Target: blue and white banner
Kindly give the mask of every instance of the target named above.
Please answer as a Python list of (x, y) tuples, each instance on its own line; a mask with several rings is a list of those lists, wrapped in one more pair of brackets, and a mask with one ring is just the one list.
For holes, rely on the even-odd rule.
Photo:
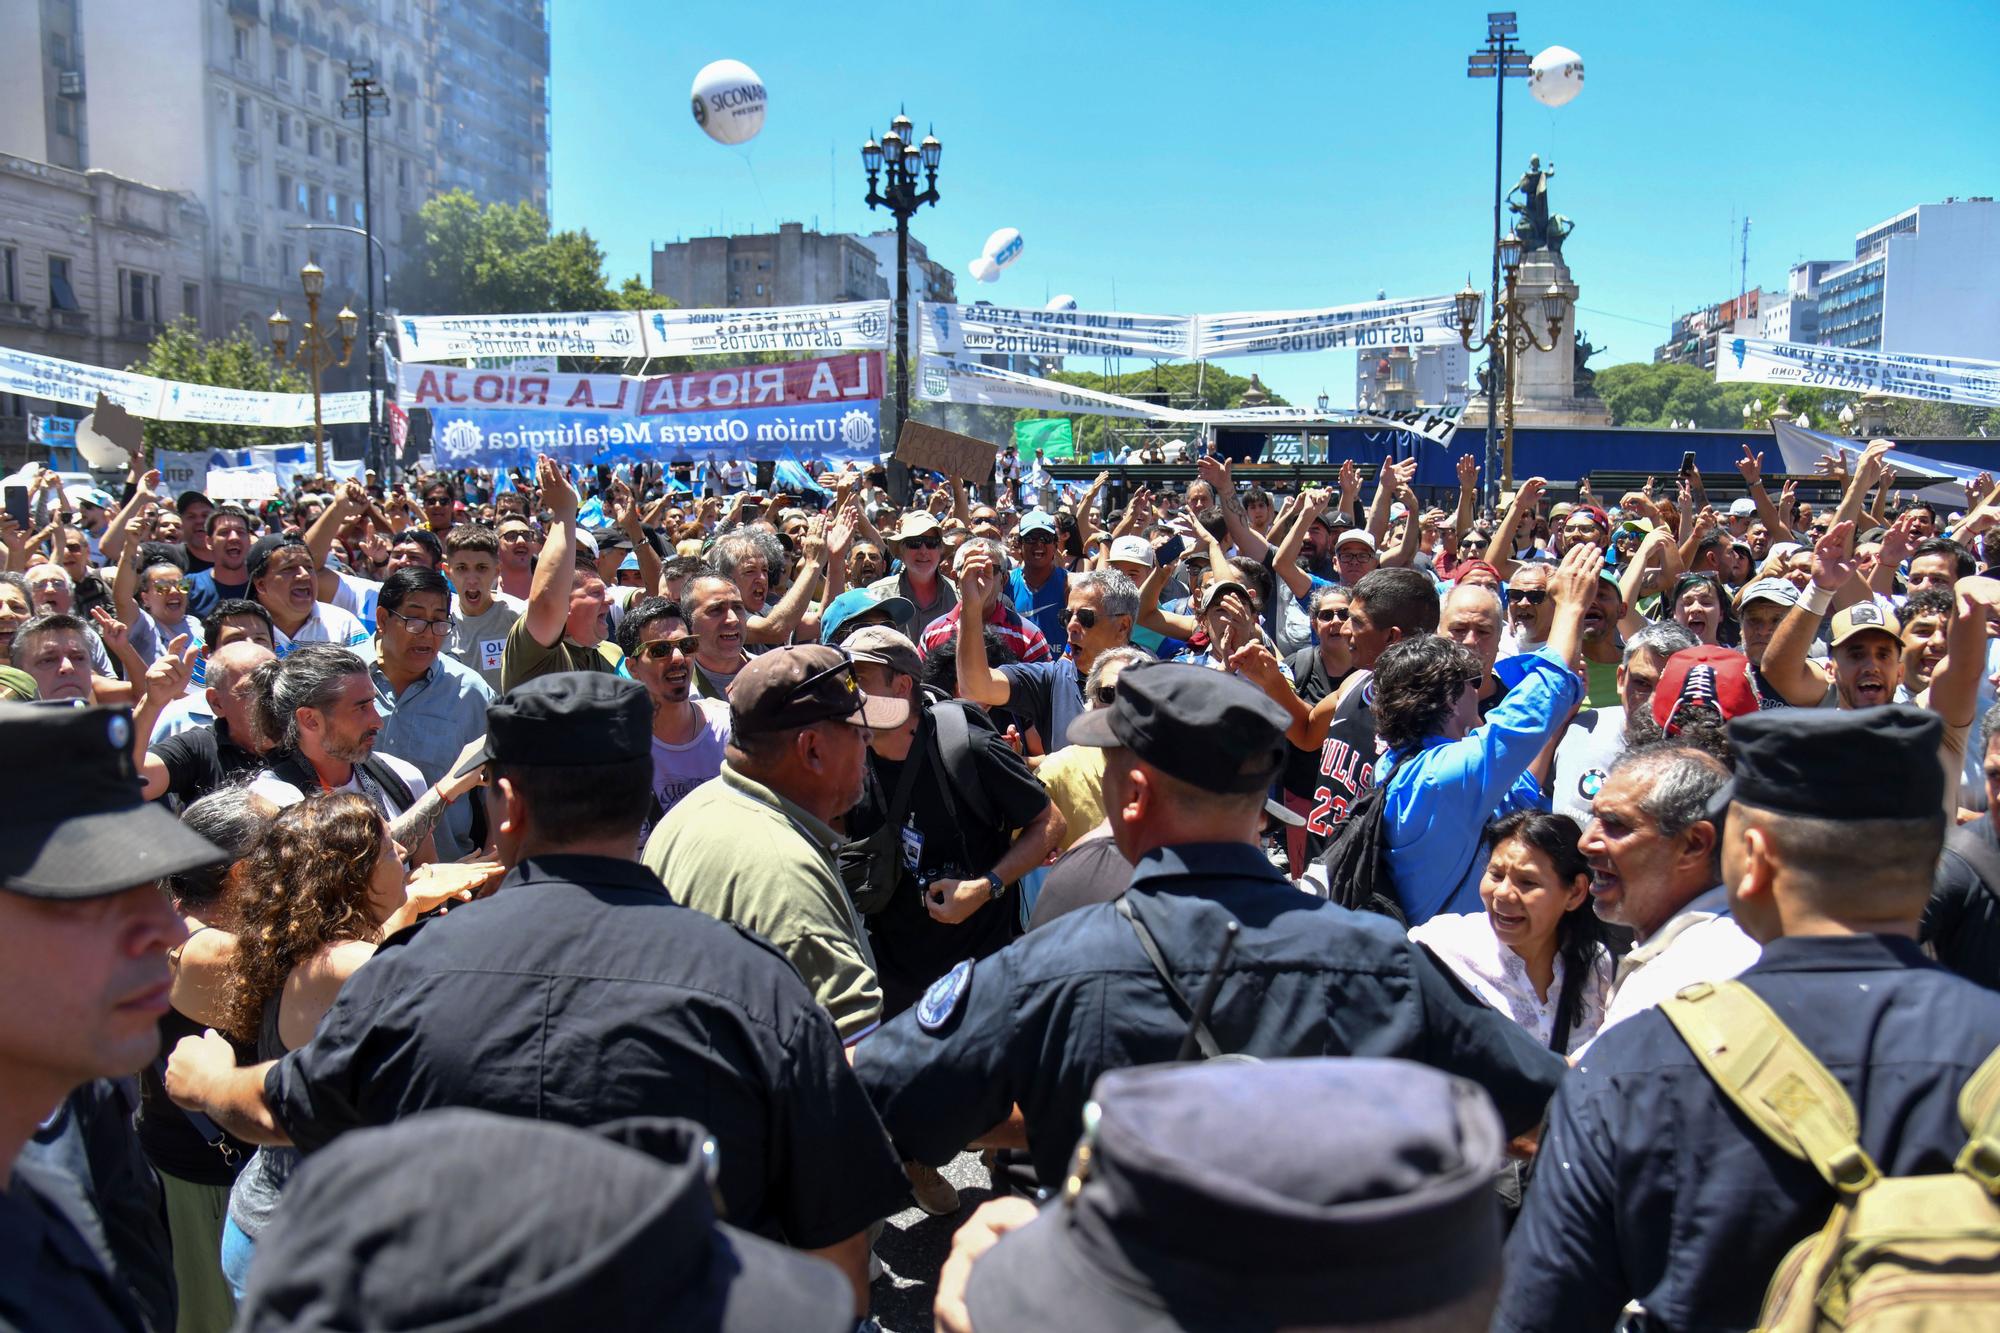
[(1717, 357), (1716, 377), (1719, 382), (1769, 382), (1982, 406), (2000, 406), (2000, 362), (1902, 353), (1878, 353), (1739, 337), (1724, 340)]
[[(310, 427), (314, 420), (312, 395), (225, 389), (172, 381), (0, 347), (0, 392), (91, 408), (100, 393), (136, 416), (153, 420), (282, 428)], [(367, 422), (369, 401), (365, 391), (322, 395), (322, 421), (328, 425)]]
[[(161, 494), (171, 497), (186, 491), (208, 491), (210, 474), (234, 470), (263, 472), (272, 478), (272, 489), (291, 486), (297, 477), (314, 474), (314, 451), (310, 441), (238, 450), (211, 450), (206, 452), (154, 450), (153, 467), (161, 473)], [(337, 480), (364, 480), (364, 460), (344, 461), (328, 457), (327, 473)]]
[(878, 300), (824, 305), (736, 309), (666, 309), (639, 311), (453, 316), (408, 316), (397, 319), (399, 360), (426, 363), (469, 359), (567, 356), (617, 359), (775, 352), (815, 354), (881, 350), (889, 346), (890, 302)]
[(942, 355), (1004, 355), (1053, 358), (1072, 356), (1133, 356), (1164, 359), (1209, 359), (1229, 356), (1457, 343), (1456, 304), (1449, 295), (1405, 300), (1387, 300), (1307, 310), (1174, 315), (921, 303), (918, 320), (921, 352)]
[(440, 468), (530, 466), (539, 452), (576, 465), (623, 459), (689, 460), (710, 455), (761, 461), (796, 456), (876, 462), (881, 454), (878, 399), (866, 402), (836, 402), (638, 417), (607, 417), (556, 413), (432, 409), (432, 450)]

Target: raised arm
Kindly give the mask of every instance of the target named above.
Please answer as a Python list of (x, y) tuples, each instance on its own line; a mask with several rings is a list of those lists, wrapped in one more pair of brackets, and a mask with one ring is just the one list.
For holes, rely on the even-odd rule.
[(1190, 639), (1200, 626), (1197, 618), (1163, 610), (1159, 604), (1160, 595), (1168, 579), (1178, 565), (1178, 561), (1172, 564), (1156, 565), (1139, 587), (1139, 608), (1135, 620), (1142, 627), (1169, 638), (1184, 640)]
[(1759, 668), (1766, 681), (1788, 703), (1796, 707), (1815, 707), (1825, 695), (1828, 678), (1808, 661), (1808, 652), (1834, 595), (1854, 575), (1856, 566), (1851, 551), (1853, 520), (1847, 519), (1836, 523), (1813, 547), (1813, 574), (1804, 597), (1786, 613), (1767, 648)]
[(1988, 639), (1987, 628), (1990, 617), (2000, 606), (2000, 579), (1973, 577), (1958, 581), (1953, 590), (1956, 601), (1955, 615), (1948, 633), (1946, 656), (1933, 673), (1928, 694), (1928, 706), (1951, 728), (1969, 727), (1976, 717), (1978, 693), (1985, 673)]
[(1764, 522), (1773, 542), (1794, 540), (1790, 529), (1777, 507), (1772, 501), (1762, 479), (1763, 454), (1752, 450), (1747, 442), (1742, 445), (1742, 457), (1735, 464), (1743, 477), (1760, 519)]
[(144, 506), (156, 501), (160, 475), (157, 470), (149, 470), (139, 479), (127, 501), (113, 516), (100, 543), (100, 552), (106, 560), (118, 560), (128, 544), (128, 529)]
[(812, 518), (805, 544), (804, 558), (791, 585), (769, 615), (748, 614), (745, 637), (748, 642), (774, 644), (787, 642), (818, 590), (825, 559), (825, 514)]
[(1471, 527), (1475, 519), (1479, 471), (1477, 459), (1471, 453), (1460, 456), (1457, 465), (1459, 488), (1457, 503), (1450, 522), (1452, 548), (1455, 553), (1459, 541)]
[(338, 533), (350, 520), (369, 513), (370, 505), (368, 495), (359, 484), (349, 481), (342, 485), (302, 537), (312, 556), (315, 568), (325, 568)]
[[(1402, 480), (1399, 464), (1398, 494), (1406, 508), (1404, 533), (1396, 549), (1381, 560), (1382, 567), (1409, 567), (1414, 561), (1421, 541), (1422, 516), (1418, 507), (1418, 498), (1406, 480)], [(1409, 467), (1414, 472), (1414, 460)]]
[(1525, 516), (1534, 512), (1547, 485), (1546, 478), (1532, 477), (1523, 482), (1496, 529), (1487, 547), (1486, 560), (1495, 567), (1504, 582), (1520, 567), (1513, 555), (1515, 535)]
[(541, 492), (551, 517), (550, 527), (534, 568), (528, 605), (523, 617), (530, 636), (542, 647), (552, 647), (561, 639), (568, 617), (577, 547), (576, 520), (579, 505), (578, 496), (563, 468), (547, 455), (539, 455), (536, 466)]
[(1295, 506), (1288, 506), (1290, 520), (1279, 523), (1279, 544), (1271, 559), (1271, 567), (1275, 575), (1284, 581), (1295, 597), (1303, 600), (1311, 589), (1311, 578), (1299, 564), (1298, 557), (1311, 523), (1325, 510), (1331, 499), (1330, 493), (1323, 489), (1316, 489), (1302, 494)]
[(1210, 456), (1197, 461), (1197, 471), (1201, 478), (1211, 484), (1231, 539), (1237, 551), (1247, 559), (1263, 561), (1271, 550), (1269, 540), (1250, 526), (1228, 464), (1223, 460)]
[(956, 673), (958, 697), (989, 707), (1005, 706), (1011, 697), (1011, 685), (1007, 678), (988, 664), (984, 639), (986, 611), (997, 591), (998, 577), (988, 552), (974, 551), (966, 557), (959, 584), (959, 621), (957, 629)]

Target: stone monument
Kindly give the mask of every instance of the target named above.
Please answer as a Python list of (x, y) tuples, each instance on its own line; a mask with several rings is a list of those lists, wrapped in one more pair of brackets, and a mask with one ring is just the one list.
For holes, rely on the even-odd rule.
[[(1540, 296), (1553, 284), (1569, 297), (1569, 310), (1551, 352), (1533, 348), (1519, 354), (1514, 377), (1515, 426), (1609, 426), (1611, 415), (1594, 393), (1586, 361), (1597, 349), (1577, 329), (1579, 289), (1562, 254), (1563, 242), (1574, 229), (1573, 221), (1549, 210), (1548, 186), (1554, 166), (1544, 168), (1538, 156), (1532, 156), (1528, 168), (1507, 196), (1508, 207), (1515, 219), (1512, 230), (1524, 251), (1516, 279), (1516, 294), (1523, 301), (1527, 322), (1542, 343), (1549, 339)], [(1468, 425), (1483, 425), (1487, 407), (1483, 391), (1468, 407), (1464, 419)]]

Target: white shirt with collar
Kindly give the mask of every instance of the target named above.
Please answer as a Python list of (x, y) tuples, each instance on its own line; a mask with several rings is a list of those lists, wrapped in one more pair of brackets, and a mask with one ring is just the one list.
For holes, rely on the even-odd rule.
[(1687, 903), (1646, 940), (1618, 961), (1612, 994), (1599, 1035), (1629, 1017), (1655, 1007), (1692, 983), (1730, 980), (1760, 960), (1761, 946), (1742, 931), (1730, 914), (1726, 888), (1718, 885)]
[(355, 615), (329, 603), (316, 602), (312, 614), (294, 634), (287, 635), (281, 628), (274, 627), (274, 641), (277, 654), (281, 657), (287, 656), (298, 645), (308, 643), (327, 643), (350, 648), (368, 642), (371, 636), (366, 628)]

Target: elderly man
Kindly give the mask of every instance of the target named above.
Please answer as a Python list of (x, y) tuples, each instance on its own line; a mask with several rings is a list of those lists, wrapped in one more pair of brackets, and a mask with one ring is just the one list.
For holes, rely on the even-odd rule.
[(920, 510), (906, 514), (890, 538), (902, 567), (897, 573), (876, 581), (870, 588), (885, 597), (902, 597), (912, 607), (908, 619), (897, 623), (897, 628), (910, 636), (920, 635), (931, 622), (957, 605), (958, 595), (951, 582), (941, 575), (943, 536), (936, 517)]
[[(486, 709), (495, 696), (480, 676), (444, 651), (453, 626), (450, 585), (440, 573), (407, 567), (387, 577), (377, 603), (378, 631), (361, 655), (370, 660), (369, 674), (382, 724), (375, 746), (382, 754), (410, 762), (430, 785), (444, 783), (465, 748), (486, 733)], [(435, 829), (439, 859), (458, 860), (480, 849), (488, 834), (473, 800), (453, 802)]]
[(89, 703), (95, 700), (95, 683), (91, 662), (89, 631), (79, 618), (63, 613), (47, 612), (32, 617), (15, 632), (10, 651), (10, 664), (34, 677), (41, 701), (71, 700)]
[(1732, 919), (1720, 877), (1718, 831), (1708, 803), (1729, 779), (1729, 772), (1712, 754), (1670, 742), (1658, 742), (1626, 752), (1611, 768), (1592, 804), (1592, 817), (1578, 846), (1592, 868), (1592, 904), (1601, 920), (1633, 930), (1637, 944), (1619, 963), (1602, 1032), (1697, 982), (1731, 978), (1758, 959), (1758, 947)]
[(326, 643), (352, 648), (367, 642), (368, 632), (357, 617), (331, 604), (318, 602), (316, 567), (312, 553), (302, 540), (268, 536), (254, 545), (247, 566), (253, 597), (271, 616), (276, 634), (278, 656), (288, 655), (298, 643)]
[(25, 577), (35, 612), (39, 614), (57, 613), (74, 617), (84, 625), (91, 671), (98, 677), (114, 681), (117, 674), (106, 646), (98, 631), (90, 626), (88, 614), (78, 606), (73, 578), (58, 564), (44, 563), (30, 566)]
[(141, 799), (129, 752), (130, 722), (123, 710), (0, 705), (0, 801), (8, 811), (7, 835), (0, 842), (0, 974), (32, 1001), (10, 1006), (0, 1023), (0, 1230), (8, 1245), (0, 1291), (0, 1326), (12, 1329), (140, 1329), (172, 1326), (171, 1270), (161, 1274), (167, 1292), (165, 1312), (144, 1299), (155, 1287), (123, 1264), (132, 1240), (108, 1213), (121, 1208), (158, 1213), (160, 1199), (125, 1125), (104, 1124), (112, 1151), (132, 1151), (116, 1190), (94, 1200), (85, 1181), (59, 1161), (64, 1150), (83, 1148), (69, 1132), (53, 1152), (30, 1145), (39, 1125), (76, 1124), (77, 1094), (99, 1080), (129, 1078), (157, 1059), (173, 978), (170, 954), (186, 937), (186, 928), (159, 884), (163, 878), (225, 859), (221, 851)]
[(908, 702), (868, 696), (860, 689), (851, 662), (838, 648), (807, 646), (772, 650), (746, 665), (729, 697), (731, 736), (721, 772), (682, 799), (648, 837), (642, 856), (675, 901), (758, 933), (790, 960), (849, 1046), (882, 1020), (882, 995), (871, 945), (834, 859), (845, 838), (830, 825), (856, 803), (864, 787), (871, 729), (897, 727), (908, 717)]
[(253, 672), (276, 655), (269, 649), (248, 639), (238, 639), (208, 655), (204, 696), (211, 722), (185, 727), (151, 745), (139, 767), (147, 800), (169, 795), (184, 807), (228, 782), (260, 772), (268, 745), (256, 727)]
[[(995, 598), (988, 604), (985, 623), (993, 628), (1020, 662), (1041, 662), (1051, 658), (1050, 643), (1036, 623), (1025, 618), (1003, 599)], [(996, 570), (1007, 570), (1008, 562), (1004, 546), (1000, 541), (973, 537), (962, 544), (953, 557), (954, 574), (961, 582), (970, 553), (980, 552)], [(926, 656), (954, 640), (963, 608), (962, 603), (931, 622), (919, 641), (919, 651)]]
[(1498, 596), (1490, 589), (1475, 583), (1459, 583), (1445, 598), (1441, 608), (1439, 635), (1471, 650), (1485, 672), (1478, 699), (1480, 717), (1484, 717), (1505, 693), (1505, 686), (1493, 673), (1502, 643), (1502, 608)]

